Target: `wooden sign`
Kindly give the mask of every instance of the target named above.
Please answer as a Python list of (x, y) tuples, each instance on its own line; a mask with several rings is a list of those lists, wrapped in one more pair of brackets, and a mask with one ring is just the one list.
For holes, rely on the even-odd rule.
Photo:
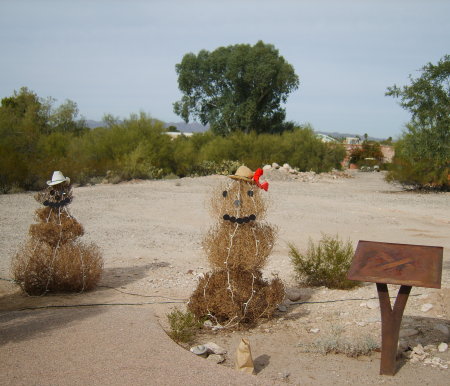
[(366, 241), (360, 240), (357, 247), (352, 263), (347, 276), (351, 280), (366, 281), (370, 282), (424, 287), (437, 288), (441, 288), (441, 280), (443, 253), (443, 247), (391, 243)]
[[(361, 281), (376, 282), (377, 290), (380, 304), (382, 336), (380, 370), (380, 375), (396, 375), (396, 358), (400, 327), (403, 314), (412, 286), (440, 288), (441, 282), (443, 251), (443, 247), (364, 241), (360, 240), (357, 247), (352, 263), (347, 275), (348, 279)], [(387, 284), (396, 284), (400, 286), (396, 300), (392, 308)]]

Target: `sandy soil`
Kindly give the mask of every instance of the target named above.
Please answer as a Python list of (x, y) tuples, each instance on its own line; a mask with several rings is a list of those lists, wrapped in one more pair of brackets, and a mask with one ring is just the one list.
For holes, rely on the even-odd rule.
[[(0, 280), (0, 321), (3, 325), (3, 333), (8, 332), (8, 313), (27, 307), (97, 303), (146, 303), (143, 307), (157, 316), (162, 327), (167, 327), (166, 314), (174, 307), (182, 307), (195, 287), (198, 276), (210, 270), (201, 248), (201, 239), (213, 222), (206, 205), (213, 188), (223, 176), (160, 181), (138, 181), (115, 185), (101, 185), (75, 188), (71, 211), (86, 228), (85, 240), (94, 242), (102, 249), (105, 261), (104, 276), (98, 289), (90, 293), (58, 296), (30, 297), (23, 295), (8, 280)], [(288, 243), (294, 244), (301, 250), (305, 250), (309, 238), (317, 241), (323, 233), (336, 234), (356, 245), (359, 240), (366, 240), (444, 246), (444, 258), (441, 289), (413, 288), (404, 315), (402, 329), (415, 329), (414, 335), (402, 338), (404, 346), (433, 345), (449, 341), (449, 336), (441, 331), (450, 325), (450, 193), (428, 194), (405, 192), (383, 180), (383, 173), (352, 172), (353, 178), (317, 177), (308, 182), (292, 179), (275, 173), (267, 177), (271, 184), (267, 196), (271, 203), (266, 220), (278, 227), (279, 235), (264, 275), (278, 274), (289, 288), (298, 286), (288, 255)], [(325, 288), (303, 288), (299, 304), (286, 303), (287, 311), (251, 330), (231, 332), (206, 332), (197, 337), (197, 343), (212, 341), (226, 348), (229, 354), (223, 366), (233, 366), (234, 354), (241, 336), (250, 339), (258, 380), (296, 384), (426, 384), (441, 385), (448, 384), (450, 370), (402, 359), (396, 377), (379, 376), (379, 353), (357, 358), (349, 358), (342, 354), (321, 354), (318, 349), (322, 343), (331, 339), (337, 330), (355, 345), (368, 340), (380, 341), (380, 323), (379, 308), (369, 308), (377, 297), (375, 284), (368, 283), (352, 291), (329, 290)], [(31, 193), (0, 196), (0, 279), (10, 278), (9, 268), (11, 257), (25, 238), (38, 204)], [(430, 357), (437, 356), (450, 365), (450, 351), (440, 353), (430, 347)], [(423, 304), (433, 304), (428, 312), (422, 311)], [(121, 318), (132, 317), (123, 312)], [(390, 295), (397, 294), (394, 286)], [(74, 319), (71, 323), (83, 323)]]

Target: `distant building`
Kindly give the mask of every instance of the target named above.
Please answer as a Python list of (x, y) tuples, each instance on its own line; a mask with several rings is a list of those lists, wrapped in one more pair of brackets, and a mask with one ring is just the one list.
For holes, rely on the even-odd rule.
[(188, 137), (192, 136), (193, 134), (194, 133), (186, 132), (166, 132), (164, 133), (168, 135), (172, 138), (175, 138), (182, 135)]
[(338, 142), (337, 140), (327, 135), (320, 133), (316, 133), (315, 136), (323, 142), (329, 143), (332, 142)]
[(361, 143), (361, 139), (357, 137), (346, 137), (344, 141), (345, 144), (356, 145), (362, 144)]

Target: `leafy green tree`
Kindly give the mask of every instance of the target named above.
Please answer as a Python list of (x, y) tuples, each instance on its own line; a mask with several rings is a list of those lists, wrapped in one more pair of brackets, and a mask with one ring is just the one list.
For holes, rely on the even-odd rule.
[(212, 131), (217, 134), (226, 135), (235, 131), (266, 133), (274, 133), (283, 131), (286, 127), (293, 128), (292, 123), (284, 123), (285, 111), (280, 105), (286, 101), (289, 94), (298, 88), (299, 80), (292, 65), (286, 62), (274, 46), (260, 41), (253, 46), (246, 44), (241, 44), (224, 47), (220, 47), (213, 51), (201, 50), (198, 54), (188, 53), (176, 67), (179, 88), (183, 94), (181, 100), (174, 103), (174, 112), (188, 122), (190, 117), (198, 118), (203, 125), (209, 124)]
[(446, 55), (435, 64), (429, 63), (423, 67), (421, 76), (415, 79), (410, 76), (410, 85), (399, 87), (395, 85), (387, 89), (386, 95), (400, 99), (400, 105), (411, 112), (412, 116), (395, 148), (396, 153), (389, 179), (396, 180), (406, 185), (413, 185), (420, 188), (425, 187), (444, 189), (450, 189), (449, 173), (450, 169), (450, 55)]
[(393, 142), (393, 138), (391, 136), (386, 139), (381, 141), (380, 142), (381, 145), (385, 145), (392, 146)]
[(88, 129), (85, 119), (82, 118), (77, 120), (77, 118), (79, 111), (78, 107), (76, 103), (70, 100), (66, 100), (64, 103), (54, 109), (51, 109), (49, 117), (49, 122), (52, 132), (70, 132), (79, 135)]
[(78, 109), (76, 103), (69, 100), (57, 107), (53, 107), (55, 100), (50, 97), (46, 99), (40, 98), (37, 94), (23, 86), (19, 91), (14, 91), (12, 96), (1, 99), (0, 112), (0, 190), (7, 191), (13, 186), (29, 189), (39, 188), (52, 169), (60, 166), (60, 162), (66, 157), (72, 135), (80, 135), (87, 130), (84, 119), (76, 120)]
[(33, 170), (39, 160), (39, 155), (37, 151), (37, 146), (41, 133), (46, 131), (48, 127), (46, 112), (45, 107), (38, 96), (27, 88), (23, 87), (17, 92), (16, 90), (11, 97), (6, 97), (1, 100), (0, 111), (0, 190), (7, 191), (13, 186), (31, 188), (35, 184), (36, 180)]

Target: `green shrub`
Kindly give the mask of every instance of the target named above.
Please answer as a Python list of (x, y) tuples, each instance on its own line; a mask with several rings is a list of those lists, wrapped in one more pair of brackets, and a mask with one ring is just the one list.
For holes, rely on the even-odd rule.
[(183, 136), (172, 139), (165, 132), (164, 124), (141, 112), (121, 121), (109, 115), (103, 118), (105, 125), (91, 130), (86, 128), (84, 120), (75, 120), (79, 110), (74, 102), (70, 101), (53, 110), (51, 100), (46, 101), (24, 87), (11, 97), (0, 100), (0, 193), (8, 193), (16, 189), (37, 190), (41, 189), (54, 170), (61, 170), (73, 183), (85, 185), (105, 178), (111, 182), (118, 182), (135, 178), (146, 179), (160, 178), (171, 173), (181, 177), (191, 175), (232, 174), (241, 163), (253, 169), (275, 162), (280, 164), (287, 163), (301, 171), (324, 172), (338, 167), (346, 154), (342, 146), (326, 144), (317, 139), (309, 126), (297, 127), (279, 134), (264, 134), (235, 132), (225, 137), (208, 132), (195, 134), (191, 137)]
[(383, 161), (383, 154), (381, 150), (381, 147), (379, 143), (374, 141), (364, 141), (360, 147), (354, 147), (350, 154), (350, 163), (360, 166), (364, 165), (369, 166), (374, 166), (372, 165), (368, 165), (366, 158), (370, 159), (369, 161), (373, 159), (375, 164), (380, 165)]
[(324, 286), (335, 289), (348, 289), (357, 286), (359, 283), (355, 281), (347, 280), (346, 275), (351, 263), (354, 252), (352, 245), (349, 240), (345, 243), (337, 236), (322, 235), (321, 239), (316, 246), (310, 238), (307, 250), (305, 254), (300, 253), (298, 249), (293, 245), (289, 244), (290, 251), (289, 254), (296, 273), (301, 282), (309, 286)]
[[(406, 135), (395, 144), (395, 157), (386, 178), (388, 182), (397, 181), (405, 187), (415, 189), (445, 191), (450, 190), (450, 165), (449, 161), (443, 158), (439, 160), (439, 155), (433, 153), (433, 149), (430, 149), (426, 152), (418, 152), (419, 145), (416, 145), (417, 138), (413, 139), (411, 135)], [(450, 150), (448, 150), (448, 157), (450, 157)]]
[(193, 176), (203, 176), (215, 174), (223, 175), (227, 175), (234, 174), (238, 168), (242, 164), (238, 161), (224, 160), (219, 162), (213, 161), (202, 161), (200, 164), (196, 165), (191, 169), (190, 174)]
[(395, 85), (387, 89), (386, 95), (399, 99), (399, 104), (411, 113), (411, 121), (406, 125), (405, 129), (395, 147), (394, 165), (389, 174), (389, 178), (407, 186), (437, 190), (450, 190), (450, 55), (446, 54), (435, 64), (429, 63), (421, 68), (421, 75), (417, 78), (409, 77), (410, 84), (402, 87)]
[(168, 334), (171, 338), (177, 342), (187, 343), (191, 342), (196, 333), (200, 328), (202, 324), (195, 316), (194, 314), (188, 311), (187, 312), (183, 312), (177, 308), (167, 315), (170, 327)]

